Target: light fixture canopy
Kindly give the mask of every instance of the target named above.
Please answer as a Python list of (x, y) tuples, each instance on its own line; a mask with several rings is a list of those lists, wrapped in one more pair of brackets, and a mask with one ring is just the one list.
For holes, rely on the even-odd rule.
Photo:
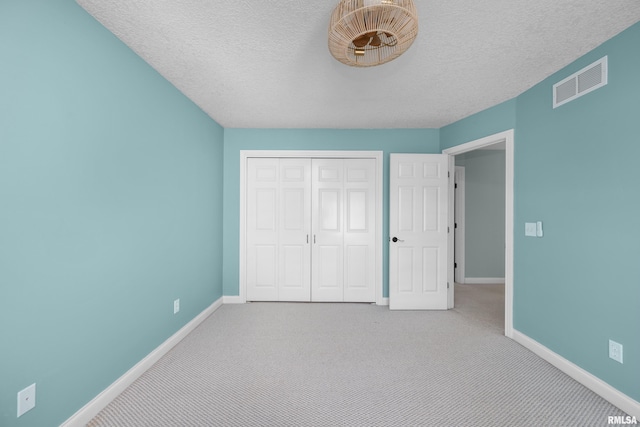
[(418, 23), (417, 12), (413, 0), (341, 0), (332, 13), (329, 29), (329, 49), (332, 55), (339, 61), (350, 66), (365, 67), (379, 65), (390, 61), (398, 57), (409, 48), (417, 36), (418, 32)]

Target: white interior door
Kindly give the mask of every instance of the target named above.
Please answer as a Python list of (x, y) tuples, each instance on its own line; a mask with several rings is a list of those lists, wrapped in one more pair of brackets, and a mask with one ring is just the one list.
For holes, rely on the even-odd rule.
[(379, 188), (379, 158), (288, 158), (248, 157), (246, 161), (246, 243), (244, 276), (247, 301), (319, 301), (376, 302), (376, 289), (380, 290), (379, 264), (380, 252), (379, 232), (381, 211)]
[(343, 171), (344, 159), (313, 159), (312, 166), (313, 198), (312, 206), (313, 218), (313, 244), (312, 255), (313, 259), (312, 278), (312, 301), (343, 301), (344, 273), (344, 206)]
[(376, 220), (375, 216), (376, 186), (376, 163), (374, 159), (346, 159), (344, 165), (344, 225), (344, 302), (375, 302), (375, 243), (376, 235), (375, 228)]
[(280, 213), (279, 217), (280, 233), (279, 247), (280, 251), (279, 262), (279, 301), (310, 301), (311, 259), (310, 229), (311, 223), (311, 163), (310, 159), (280, 159)]
[(278, 299), (277, 278), (278, 243), (279, 238), (277, 225), (278, 209), (278, 159), (248, 159), (249, 169), (247, 199), (247, 299), (258, 301)]
[(312, 301), (375, 302), (375, 233), (376, 164), (374, 159), (313, 159), (312, 164), (313, 197), (312, 208), (313, 223), (312, 276)]
[(248, 162), (247, 203), (247, 256), (246, 261), (247, 301), (310, 301), (310, 191), (311, 186), (310, 159), (249, 158)]
[(390, 309), (448, 309), (448, 259), (449, 160), (447, 155), (431, 154), (390, 154), (390, 200), (389, 287), (389, 297)]

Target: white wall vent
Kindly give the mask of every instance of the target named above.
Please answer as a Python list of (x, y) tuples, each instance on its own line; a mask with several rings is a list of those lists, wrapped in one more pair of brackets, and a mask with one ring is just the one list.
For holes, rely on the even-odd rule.
[(560, 106), (607, 84), (608, 80), (607, 65), (607, 55), (599, 60), (593, 63), (572, 75), (557, 83), (553, 87), (553, 108)]

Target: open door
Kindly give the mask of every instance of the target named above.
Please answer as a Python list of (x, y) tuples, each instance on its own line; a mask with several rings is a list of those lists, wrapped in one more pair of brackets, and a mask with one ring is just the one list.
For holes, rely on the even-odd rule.
[(389, 289), (389, 297), (390, 309), (402, 309), (417, 310), (421, 309), (442, 310), (449, 308), (448, 276), (449, 241), (448, 224), (449, 198), (449, 156), (442, 154), (390, 154), (390, 198)]

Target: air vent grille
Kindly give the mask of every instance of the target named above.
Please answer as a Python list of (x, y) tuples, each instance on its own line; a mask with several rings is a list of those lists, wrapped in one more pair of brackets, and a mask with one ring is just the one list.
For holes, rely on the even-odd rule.
[(558, 107), (577, 98), (601, 87), (607, 84), (607, 57), (605, 56), (599, 60), (557, 83), (553, 87), (553, 108)]
[(574, 77), (569, 80), (561, 84), (556, 87), (555, 92), (556, 103), (562, 103), (569, 100), (577, 95), (576, 86), (576, 77)]
[(603, 64), (599, 63), (594, 66), (588, 69), (582, 73), (578, 75), (578, 93), (581, 93), (592, 88), (596, 86), (602, 82), (602, 65)]

